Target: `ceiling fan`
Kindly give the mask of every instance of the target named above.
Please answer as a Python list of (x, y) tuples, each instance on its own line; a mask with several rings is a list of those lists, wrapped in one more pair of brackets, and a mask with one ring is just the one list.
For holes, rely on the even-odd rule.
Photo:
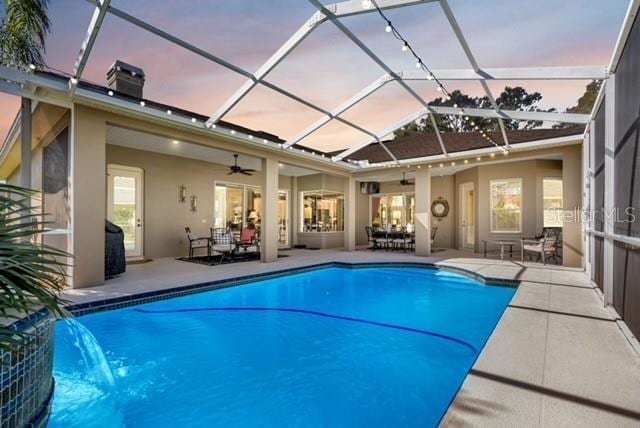
[(404, 186), (413, 184), (413, 182), (407, 179), (406, 178), (406, 172), (403, 172), (402, 175), (402, 179), (400, 180), (400, 184)]
[(251, 176), (254, 171), (256, 170), (252, 169), (247, 169), (243, 168), (238, 165), (238, 159), (239, 155), (237, 154), (233, 154), (235, 160), (234, 165), (230, 165), (229, 168), (229, 173), (226, 175), (230, 175), (239, 173), (245, 175)]

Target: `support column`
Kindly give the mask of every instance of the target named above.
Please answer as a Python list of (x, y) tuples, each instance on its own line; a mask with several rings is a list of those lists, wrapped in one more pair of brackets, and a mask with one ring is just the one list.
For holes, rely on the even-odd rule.
[(605, 142), (604, 165), (604, 231), (605, 235), (603, 253), (604, 264), (603, 268), (603, 287), (605, 304), (613, 305), (613, 266), (614, 242), (611, 235), (614, 233), (614, 196), (615, 188), (614, 165), (615, 139), (615, 74), (611, 74), (605, 83)]
[(70, 143), (71, 175), (71, 187), (70, 191), (72, 212), (71, 217), (72, 233), (70, 249), (75, 258), (71, 276), (73, 288), (82, 288), (102, 284), (104, 279), (106, 197), (106, 125), (102, 113), (83, 106), (75, 105), (72, 110)]
[[(577, 267), (583, 267), (582, 230), (582, 225), (580, 222), (580, 218), (582, 202), (582, 196), (580, 192), (574, 191), (563, 192), (563, 209), (572, 215), (564, 219), (563, 223), (562, 238), (562, 257), (564, 266)], [(563, 187), (566, 189), (583, 189), (582, 178), (582, 148), (579, 146), (571, 146), (566, 148), (563, 157), (562, 171), (563, 175)]]
[(262, 202), (261, 225), (260, 237), (261, 241), (261, 261), (266, 263), (276, 261), (278, 254), (278, 186), (279, 172), (278, 161), (274, 158), (269, 157), (262, 160)]
[(350, 176), (346, 178), (345, 182), (344, 199), (345, 204), (344, 213), (344, 251), (355, 251), (356, 243), (356, 182), (355, 178)]
[(430, 210), (431, 200), (431, 171), (427, 168), (416, 170), (415, 177), (415, 195), (416, 211), (415, 216), (416, 220), (415, 229), (415, 253), (419, 256), (431, 256), (431, 228), (430, 224), (431, 218)]
[(293, 175), (292, 179), (291, 204), (291, 215), (289, 221), (289, 227), (291, 235), (291, 248), (295, 247), (298, 243), (298, 235), (300, 220), (300, 207), (298, 187), (298, 177)]
[(21, 156), (20, 179), (20, 186), (27, 188), (32, 188), (32, 182), (31, 178), (32, 168), (32, 106), (31, 99), (22, 97), (21, 112), (20, 118), (21, 122)]

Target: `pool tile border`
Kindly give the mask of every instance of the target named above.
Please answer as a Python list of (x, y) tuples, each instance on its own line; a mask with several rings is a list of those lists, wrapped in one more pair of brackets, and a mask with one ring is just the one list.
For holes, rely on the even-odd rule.
[(413, 267), (427, 269), (435, 269), (460, 274), (483, 283), (498, 286), (517, 287), (521, 281), (511, 279), (487, 277), (475, 272), (458, 267), (442, 266), (432, 263), (398, 262), (342, 262), (333, 261), (284, 269), (216, 280), (152, 291), (68, 305), (65, 309), (75, 316), (80, 316), (102, 311), (113, 310), (162, 300), (236, 286), (268, 279), (333, 267), (351, 269), (381, 267)]

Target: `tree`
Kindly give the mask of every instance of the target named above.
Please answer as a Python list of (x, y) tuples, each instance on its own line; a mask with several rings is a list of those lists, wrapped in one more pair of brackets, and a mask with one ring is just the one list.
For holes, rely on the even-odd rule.
[(41, 68), (44, 64), (45, 40), (50, 28), (50, 22), (47, 15), (48, 0), (7, 0), (6, 21), (0, 30), (0, 64), (21, 68), (26, 68), (31, 64)]
[[(566, 110), (567, 113), (586, 114), (590, 114), (592, 110), (599, 93), (603, 81), (596, 80), (592, 80), (586, 87), (585, 93), (578, 99), (577, 104), (571, 107)], [(554, 125), (554, 128), (564, 128), (577, 126), (575, 124), (565, 123), (561, 123)]]
[[(491, 131), (498, 130), (498, 121), (494, 119), (477, 117), (466, 121), (463, 115), (434, 115), (439, 131), (444, 132), (468, 132), (475, 131), (476, 125), (480, 130)], [(496, 101), (500, 109), (510, 110), (531, 111), (540, 111), (537, 105), (543, 96), (538, 92), (528, 93), (524, 87), (510, 87), (506, 86)], [(463, 108), (481, 108), (488, 109), (492, 108), (491, 102), (487, 96), (479, 97), (472, 97), (457, 90), (450, 92), (451, 99), (447, 100), (439, 97), (431, 101), (428, 105), (452, 107), (454, 104)], [(436, 132), (429, 117), (425, 117), (394, 132), (396, 137), (417, 133), (431, 133)], [(506, 129), (530, 129), (541, 125), (541, 121), (517, 121), (505, 120)]]

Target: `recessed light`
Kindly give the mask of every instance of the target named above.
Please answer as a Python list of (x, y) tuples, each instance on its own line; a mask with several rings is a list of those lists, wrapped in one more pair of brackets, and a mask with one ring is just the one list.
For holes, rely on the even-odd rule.
[(194, 124), (195, 122), (196, 124), (197, 120), (196, 118), (192, 118), (191, 120)]
[(172, 140), (172, 142), (174, 145), (178, 145), (179, 143), (179, 141), (177, 140)]
[(166, 112), (169, 116), (170, 114), (171, 116), (172, 112), (171, 110), (167, 110)]
[(114, 94), (114, 92), (110, 90), (109, 89), (108, 94), (109, 96), (113, 96)]
[(236, 132), (235, 130), (231, 130), (230, 132), (233, 136), (234, 134), (235, 136)]
[(140, 101), (140, 106), (144, 107), (146, 105), (145, 101)]

